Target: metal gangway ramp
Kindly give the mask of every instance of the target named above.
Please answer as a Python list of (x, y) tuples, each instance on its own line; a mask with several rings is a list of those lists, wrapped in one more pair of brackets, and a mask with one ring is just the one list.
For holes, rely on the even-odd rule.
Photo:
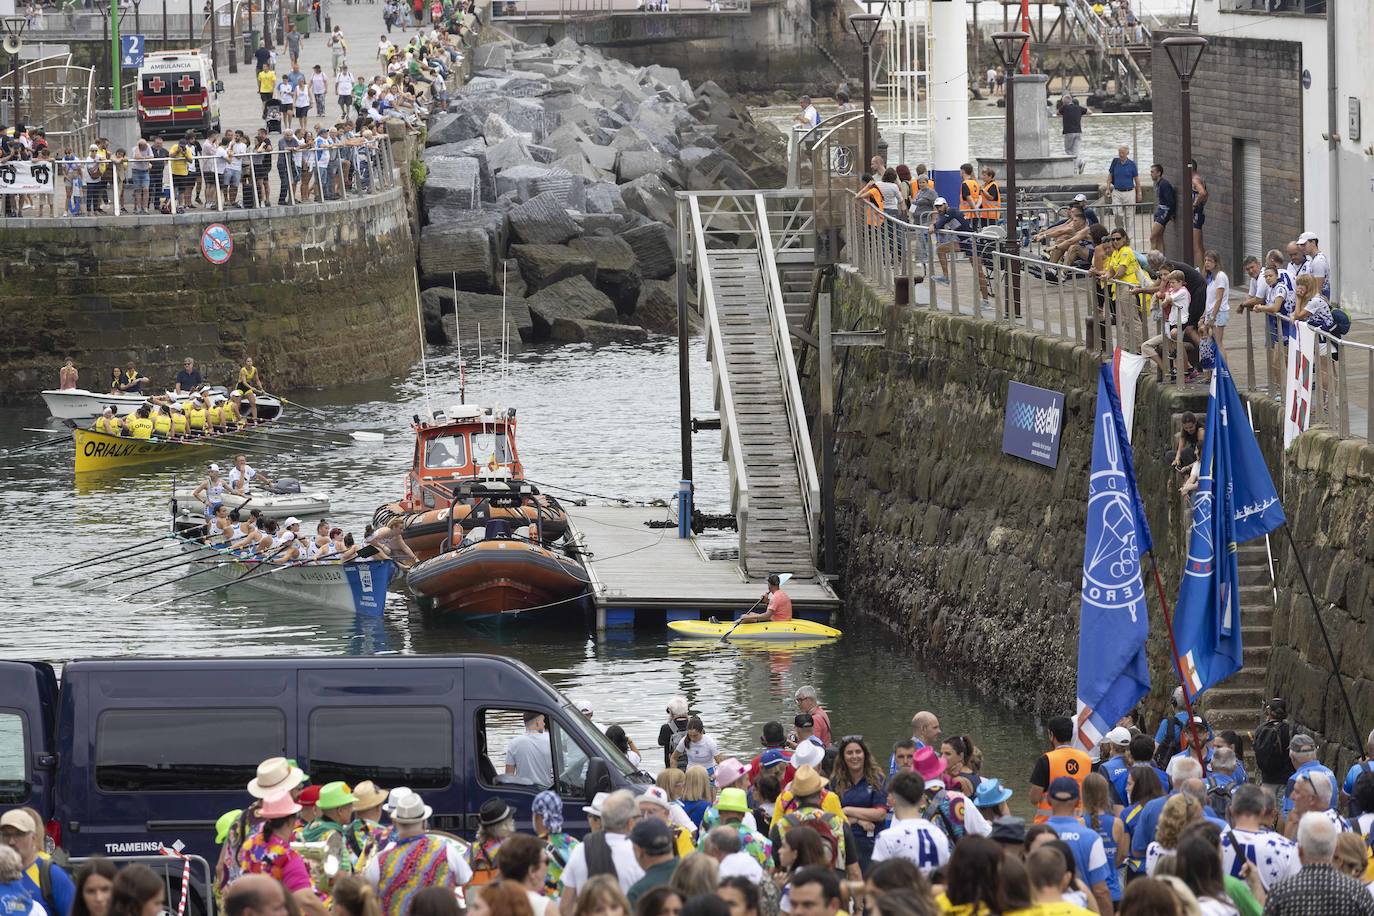
[(712, 364), (714, 401), (720, 417), (723, 458), (729, 467), (732, 509), (738, 525), (740, 566), (751, 579), (785, 571), (800, 579), (816, 577), (819, 540), (820, 489), (796, 367), (776, 252), (781, 249), (795, 255), (810, 246), (809, 196), (774, 192), (686, 192), (679, 194), (680, 270), (695, 270), (698, 308), (704, 324), (708, 358)]

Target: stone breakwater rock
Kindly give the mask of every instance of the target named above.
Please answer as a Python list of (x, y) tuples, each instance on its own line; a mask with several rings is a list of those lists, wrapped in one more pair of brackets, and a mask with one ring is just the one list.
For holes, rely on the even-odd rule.
[[(564, 38), (551, 47), (503, 40), (472, 49), (474, 76), (430, 122), (424, 153), (429, 175), (420, 193), (423, 222), (418, 254), (428, 336), (447, 334), (431, 317), (456, 308), (460, 325), (495, 322), (492, 300), (504, 285), (507, 308), (530, 317), (515, 322), (523, 339), (592, 342), (630, 339), (647, 329), (668, 334), (676, 331), (676, 191), (777, 187), (785, 171), (786, 137), (767, 125), (754, 123), (746, 106), (709, 80), (693, 88), (674, 67), (635, 67)], [(452, 302), (455, 278), (461, 301)]]
[(503, 317), (510, 332), (509, 338), (515, 342), (530, 341), (533, 336), (533, 325), (528, 306), (522, 301), (508, 296), (504, 299), (498, 294), (486, 294), (460, 290), (456, 293), (450, 288), (436, 287), (422, 291), (421, 297), (423, 310), (427, 315), (433, 310), (440, 316), (455, 316), (446, 318), (444, 332), (451, 343), (455, 335), (455, 319), (458, 331), (465, 341), (475, 342), (479, 334), (486, 340), (494, 339)]

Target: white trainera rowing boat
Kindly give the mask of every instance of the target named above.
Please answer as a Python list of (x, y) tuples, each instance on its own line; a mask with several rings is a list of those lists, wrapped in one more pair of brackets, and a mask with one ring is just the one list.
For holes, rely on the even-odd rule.
[[(93, 392), (83, 389), (52, 389), (43, 391), (42, 395), (51, 414), (55, 418), (82, 421), (89, 421), (101, 415), (106, 407), (112, 408), (118, 416), (126, 416), (148, 401), (152, 394), (116, 394)], [(257, 400), (258, 415), (260, 419), (276, 418), (281, 411), (281, 403), (277, 398), (259, 393)], [(185, 393), (179, 395), (169, 391), (164, 393), (175, 401), (186, 401), (192, 395)], [(223, 398), (229, 391), (222, 387), (212, 387), (211, 392)]]
[[(326, 493), (272, 493), (265, 491), (255, 491), (245, 497), (226, 492), (222, 495), (222, 501), (230, 510), (244, 508), (244, 513), (259, 508), (265, 516), (278, 519), (294, 516), (302, 518), (324, 516), (330, 512), (330, 499)], [(174, 497), (180, 509), (186, 513), (203, 515), (205, 510), (204, 504), (194, 496), (195, 490), (189, 487), (179, 487), (174, 490)]]
[[(395, 568), (391, 561), (324, 562), (303, 564), (276, 564), (259, 560), (245, 560), (231, 553), (227, 547), (205, 557), (204, 564), (215, 564), (215, 571), (199, 577), (227, 581), (242, 578), (241, 587), (292, 599), (311, 605), (339, 610), (358, 615), (380, 616), (383, 611), (389, 583)], [(183, 546), (188, 552), (204, 546), (196, 541), (182, 537)]]

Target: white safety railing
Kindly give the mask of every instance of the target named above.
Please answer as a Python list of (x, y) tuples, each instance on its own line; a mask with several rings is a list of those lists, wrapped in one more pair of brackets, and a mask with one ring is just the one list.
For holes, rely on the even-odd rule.
[(730, 383), (723, 330), (715, 300), (708, 256), (708, 238), (704, 230), (699, 200), (694, 194), (685, 201), (688, 220), (685, 236), (696, 262), (697, 284), (697, 299), (703, 318), (708, 356), (715, 365), (715, 405), (722, 421), (722, 445), (731, 480), (731, 510), (735, 515), (740, 544), (746, 543), (749, 508), (749, 483), (744, 451), (739, 436), (739, 423), (735, 411), (734, 395)]
[[(1206, 373), (1195, 374), (1202, 337), (1177, 323), (1166, 326), (1160, 305), (1151, 292), (1154, 280), (1141, 265), (1138, 270), (1139, 285), (1111, 279), (1089, 269), (1052, 262), (1033, 253), (1010, 255), (1005, 248), (1002, 225), (974, 233), (939, 230), (893, 218), (865, 201), (854, 199), (848, 208), (844, 256), (874, 287), (895, 291), (897, 301), (1019, 326), (1027, 330), (1073, 341), (1109, 357), (1115, 348), (1160, 355), (1170, 382), (1203, 382)], [(1368, 405), (1374, 404), (1374, 347), (1317, 328), (1311, 424), (1327, 425), (1341, 435), (1369, 438)], [(1245, 296), (1230, 292), (1230, 321), (1223, 336), (1223, 351), (1240, 390), (1282, 398), (1287, 369), (1287, 351), (1276, 328), (1296, 323), (1290, 316), (1269, 316), (1244, 307)], [(1352, 391), (1348, 380), (1363, 373), (1362, 390)]]
[(89, 158), (53, 161), (54, 191), (51, 195), (28, 195), (32, 206), (23, 213), (30, 218), (72, 220), (174, 215), (190, 212), (223, 212), (233, 210), (251, 210), (366, 197), (397, 187), (398, 177), (391, 143), (386, 136), (348, 138), (296, 149), (251, 150), (236, 156), (197, 156), (190, 159), (158, 158), (146, 160), (148, 168), (140, 171), (129, 158), (96, 161)]

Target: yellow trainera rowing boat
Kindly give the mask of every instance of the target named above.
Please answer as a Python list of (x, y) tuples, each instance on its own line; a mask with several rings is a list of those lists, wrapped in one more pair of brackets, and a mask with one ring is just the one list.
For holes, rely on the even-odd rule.
[(236, 448), (257, 426), (245, 430), (215, 437), (180, 440), (156, 439), (137, 439), (115, 435), (90, 429), (76, 428), (72, 430), (75, 446), (75, 472), (80, 473), (103, 471), (141, 464), (185, 458), (198, 458), (214, 451)]

